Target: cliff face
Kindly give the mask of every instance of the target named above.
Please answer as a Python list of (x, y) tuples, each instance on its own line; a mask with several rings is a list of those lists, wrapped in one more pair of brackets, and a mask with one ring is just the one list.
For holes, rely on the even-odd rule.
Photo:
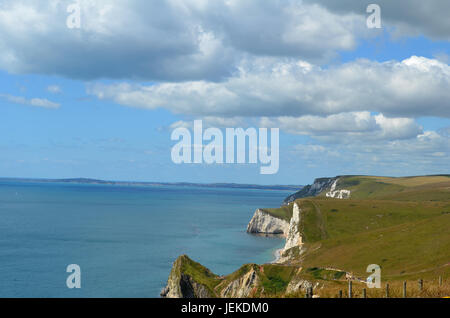
[(297, 203), (293, 203), (293, 214), (291, 218), (288, 231), (286, 237), (286, 242), (284, 248), (280, 251), (279, 258), (274, 262), (280, 264), (285, 264), (290, 262), (290, 261), (304, 252), (302, 234), (300, 230), (301, 214), (301, 209)]
[[(253, 297), (263, 292), (261, 277), (265, 277), (264, 270), (264, 266), (271, 266), (267, 265), (259, 266), (254, 264), (244, 265), (241, 269), (227, 277), (223, 277), (215, 275), (206, 268), (183, 255), (178, 258), (174, 263), (166, 286), (161, 292), (161, 296), (167, 298), (209, 298), (213, 297), (234, 298), (240, 298)], [(301, 211), (298, 203), (293, 203), (293, 213), (289, 223), (282, 219), (273, 216), (261, 209), (256, 210), (254, 215), (247, 227), (247, 232), (251, 233), (266, 234), (283, 234), (286, 238), (286, 243), (280, 255), (281, 256), (277, 263), (287, 262), (290, 259), (292, 250), (296, 247), (302, 247), (302, 239), (299, 227), (301, 219)], [(300, 289), (310, 286), (304, 281), (298, 281), (292, 282), (288, 281), (285, 288), (290, 292)], [(289, 268), (290, 271), (295, 272), (298, 268)], [(281, 266), (283, 269), (288, 268), (281, 265), (272, 265), (275, 266)]]
[(198, 271), (193, 275), (192, 269), (190, 264), (199, 265), (191, 260), (186, 256), (181, 256), (175, 263), (168, 281), (167, 285), (161, 293), (161, 297), (174, 298), (209, 298), (213, 297), (230, 298), (241, 298), (268, 297), (288, 293), (294, 293), (312, 286), (308, 281), (300, 277), (302, 273), (302, 268), (295, 266), (275, 264), (266, 264), (262, 265), (252, 264), (246, 264), (233, 273), (225, 276), (214, 275), (210, 271), (203, 267), (197, 267)]
[(339, 180), (338, 179), (334, 181), (329, 192), (326, 193), (326, 197), (341, 199), (346, 199), (350, 198), (351, 192), (352, 191), (344, 189), (338, 190), (336, 190), (337, 184)]
[[(280, 252), (280, 256), (275, 263), (261, 265), (251, 264), (245, 265), (235, 273), (225, 276), (217, 276), (201, 265), (191, 260), (186, 256), (181, 256), (175, 261), (166, 286), (161, 293), (161, 297), (174, 298), (208, 298), (213, 297), (234, 298), (266, 296), (274, 290), (277, 291), (278, 286), (271, 289), (271, 285), (274, 280), (274, 276), (279, 275), (275, 281), (284, 283), (284, 293), (289, 294), (313, 286), (311, 282), (301, 277), (302, 268), (292, 262), (305, 252), (300, 225), (302, 221), (302, 213), (301, 202), (293, 202), (299, 198), (315, 196), (327, 190), (326, 196), (341, 199), (350, 197), (350, 190), (336, 190), (339, 177), (325, 178), (316, 179), (314, 184), (306, 186), (300, 191), (288, 197), (284, 201), (285, 205), (292, 203), (286, 209), (284, 214), (275, 211), (268, 212), (262, 209), (257, 209), (247, 227), (247, 232), (254, 234), (276, 234), (286, 236), (285, 247)], [(292, 205), (292, 215), (289, 222), (284, 219), (290, 214)]]
[(286, 251), (294, 247), (299, 246), (302, 244), (302, 239), (301, 234), (299, 229), (300, 219), (300, 209), (297, 203), (294, 203), (293, 208), (293, 215), (290, 221), (289, 228), (287, 233), (287, 237), (285, 246), (283, 250)]
[(234, 280), (225, 287), (219, 295), (223, 298), (247, 298), (254, 294), (259, 285), (260, 281), (258, 274), (257, 276), (257, 271), (252, 267), (248, 272), (238, 278)]
[[(289, 223), (282, 219), (275, 217), (261, 209), (257, 209), (247, 227), (247, 232), (254, 234), (281, 234), (286, 237), (286, 242), (284, 247), (280, 253), (280, 258), (275, 261), (277, 263), (282, 263), (288, 261), (292, 254), (290, 250), (296, 247), (301, 248), (303, 243), (299, 227), (301, 219), (301, 210), (298, 204), (294, 202), (293, 207), (292, 216)], [(301, 249), (297, 251), (301, 252)]]
[(247, 232), (254, 234), (278, 234), (287, 235), (289, 228), (289, 223), (284, 220), (277, 218), (262, 210), (256, 210), (254, 215), (249, 223), (247, 227)]
[(321, 178), (315, 179), (314, 183), (312, 185), (308, 185), (303, 188), (299, 191), (289, 196), (283, 201), (283, 205), (287, 205), (292, 202), (300, 198), (302, 198), (316, 196), (325, 190), (331, 188), (335, 181), (336, 181), (340, 178), (339, 177), (336, 177), (332, 178)]
[(193, 277), (198, 271), (201, 276), (207, 279), (214, 279), (217, 277), (207, 269), (199, 264), (194, 262), (186, 256), (184, 255), (178, 258), (174, 263), (165, 288), (161, 292), (161, 297), (166, 298), (209, 298), (214, 297), (214, 295), (205, 284), (199, 282)]

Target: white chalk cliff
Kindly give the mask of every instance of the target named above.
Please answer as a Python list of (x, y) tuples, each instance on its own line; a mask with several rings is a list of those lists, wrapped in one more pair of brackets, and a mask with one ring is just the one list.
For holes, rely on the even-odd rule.
[(341, 199), (346, 199), (350, 197), (351, 192), (352, 191), (343, 189), (341, 190), (336, 190), (338, 179), (334, 181), (329, 192), (326, 193), (326, 197)]
[(247, 232), (255, 234), (278, 234), (287, 235), (289, 228), (289, 224), (287, 221), (277, 218), (273, 216), (261, 209), (257, 209), (254, 215), (249, 223), (247, 227)]
[(281, 263), (287, 261), (290, 257), (289, 253), (284, 253), (295, 247), (301, 247), (303, 243), (301, 234), (299, 229), (299, 225), (301, 220), (301, 211), (298, 203), (293, 203), (293, 213), (289, 223), (286, 221), (271, 215), (263, 210), (257, 209), (247, 228), (247, 233), (260, 234), (281, 234), (286, 237), (286, 242), (284, 247), (280, 251), (280, 258), (274, 262)]
[(221, 298), (245, 298), (249, 297), (254, 289), (258, 287), (259, 283), (259, 278), (255, 269), (251, 268), (248, 272), (230, 283), (224, 288), (220, 294)]
[(297, 203), (294, 203), (293, 208), (293, 214), (290, 221), (289, 228), (287, 234), (286, 243), (284, 248), (283, 251), (286, 251), (294, 247), (302, 245), (302, 239), (301, 234), (299, 229), (300, 219), (300, 209)]

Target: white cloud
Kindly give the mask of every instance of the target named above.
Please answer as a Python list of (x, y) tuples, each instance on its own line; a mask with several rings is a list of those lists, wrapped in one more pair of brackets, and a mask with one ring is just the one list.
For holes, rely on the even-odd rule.
[(383, 140), (372, 140), (356, 139), (349, 143), (332, 143), (325, 145), (315, 144), (297, 145), (292, 148), (291, 155), (296, 158), (303, 159), (306, 165), (313, 165), (322, 171), (331, 167), (336, 174), (361, 174), (384, 175), (411, 175), (413, 170), (413, 174), (438, 174), (448, 171), (448, 159), (450, 155), (450, 138), (431, 131), (426, 131), (413, 138), (408, 139), (387, 141)]
[(378, 112), (390, 117), (404, 117), (413, 118), (423, 116), (450, 117), (450, 66), (433, 59), (413, 56), (400, 62), (392, 61), (382, 63), (365, 60), (361, 60), (327, 68), (321, 68), (298, 60), (262, 58), (241, 61), (238, 72), (223, 82), (194, 81), (178, 83), (162, 83), (149, 86), (124, 84), (103, 85), (99, 84), (89, 86), (87, 91), (101, 99), (108, 99), (125, 106), (153, 109), (158, 108), (165, 108), (175, 113), (196, 116), (234, 117), (238, 116), (251, 117), (267, 116), (268, 117), (313, 115), (324, 116), (348, 112), (359, 112), (363, 111)]
[(361, 27), (365, 25), (365, 18), (355, 14), (332, 14), (322, 7), (315, 4), (306, 5), (303, 1), (294, 0), (290, 1), (229, 0), (227, 1), (210, 1), (198, 11), (201, 19), (208, 28), (221, 35), (225, 42), (239, 50), (260, 56), (293, 56), (315, 61), (332, 56), (338, 50), (350, 50), (355, 48), (358, 36), (362, 36), (366, 29)]
[(378, 0), (374, 2), (365, 1), (343, 0), (336, 1), (334, 0), (305, 0), (305, 2), (323, 5), (330, 10), (335, 13), (349, 14), (351, 12), (362, 16), (366, 15), (366, 7), (371, 3), (377, 3), (381, 8), (383, 25), (394, 29), (395, 35), (400, 36), (411, 36), (422, 35), (441, 40), (450, 40), (450, 21), (448, 18), (448, 12), (450, 12), (450, 2), (446, 0), (429, 0), (425, 1), (421, 0)]
[(291, 117), (263, 118), (259, 124), (264, 127), (277, 127), (291, 134), (309, 135), (325, 142), (333, 142), (346, 143), (353, 142), (357, 139), (368, 141), (371, 140), (392, 140), (414, 138), (423, 132), (422, 128), (412, 119), (408, 118), (387, 118), (382, 114), (372, 115), (368, 112), (353, 112), (349, 113), (342, 113), (325, 117), (313, 116)]
[[(66, 27), (67, 5), (71, 2), (56, 0), (3, 0), (0, 9), (0, 68), (13, 73), (32, 73), (49, 74), (80, 79), (120, 78), (162, 81), (220, 81), (232, 75), (242, 59), (268, 56), (276, 58), (294, 58), (316, 63), (327, 61), (341, 51), (352, 50), (356, 47), (359, 39), (372, 36), (365, 23), (367, 4), (348, 0), (339, 1), (331, 0), (291, 0), (287, 1), (233, 0), (202, 1), (196, 0), (177, 1), (171, 0), (152, 1), (132, 0), (79, 0), (82, 6), (81, 29), (70, 29)], [(450, 23), (446, 15), (450, 8), (448, 1), (432, 0), (424, 2), (420, 0), (396, 1), (380, 0), (383, 21), (396, 27), (396, 34), (423, 34), (450, 40)]]
[(236, 69), (236, 65), (243, 57), (254, 56), (294, 57), (306, 60), (320, 61), (334, 56), (337, 51), (355, 49), (358, 35), (365, 31), (363, 18), (354, 14), (334, 14), (317, 5), (306, 5), (300, 0), (281, 1), (233, 0), (202, 1), (194, 0), (181, 1), (101, 0), (80, 0), (82, 8), (81, 29), (69, 29), (66, 25), (68, 2), (55, 0), (48, 1), (32, 0), (3, 0), (0, 9), (0, 68), (15, 73), (42, 73), (82, 79), (119, 78), (165, 81), (208, 80), (217, 81), (231, 75)]
[(57, 85), (51, 85), (47, 87), (47, 91), (49, 91), (49, 92), (54, 94), (58, 94), (62, 92), (61, 88)]
[(207, 128), (211, 127), (218, 128), (240, 128), (249, 127), (250, 125), (249, 121), (244, 118), (240, 117), (227, 118), (210, 116), (205, 117), (197, 118), (190, 120), (180, 120), (173, 123), (166, 128), (172, 130), (178, 128), (184, 128), (193, 129), (193, 124), (195, 120), (201, 119), (202, 121), (203, 128)]
[(24, 97), (5, 94), (0, 94), (0, 98), (1, 97), (7, 101), (12, 103), (26, 105), (37, 107), (55, 109), (60, 107), (60, 104), (47, 100), (49, 99), (36, 98), (28, 99)]

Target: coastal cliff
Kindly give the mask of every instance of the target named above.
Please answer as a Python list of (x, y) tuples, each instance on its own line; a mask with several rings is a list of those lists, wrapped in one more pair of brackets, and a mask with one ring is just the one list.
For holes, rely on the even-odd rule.
[(181, 255), (174, 263), (168, 279), (167, 285), (161, 292), (160, 296), (164, 298), (210, 298), (214, 296), (214, 292), (211, 289), (208, 283), (216, 279), (218, 277), (200, 264), (193, 261), (186, 255)]
[(240, 269), (241, 275), (236, 275), (237, 277), (230, 282), (226, 281), (223, 285), (225, 286), (220, 293), (221, 298), (246, 298), (254, 296), (260, 284), (260, 278), (258, 272), (260, 267), (256, 265), (247, 265)]
[(308, 197), (313, 197), (318, 195), (325, 190), (331, 188), (333, 185), (340, 177), (335, 177), (331, 178), (321, 178), (315, 179), (313, 185), (308, 185), (304, 187), (299, 191), (289, 196), (283, 201), (283, 205), (287, 205), (293, 202), (298, 199)]
[(292, 254), (291, 248), (301, 248), (296, 251), (301, 252), (302, 238), (300, 230), (301, 210), (298, 204), (295, 203), (291, 205), (292, 211), (289, 223), (279, 216), (275, 216), (266, 211), (259, 209), (256, 210), (254, 215), (249, 223), (247, 227), (247, 232), (253, 234), (274, 234), (283, 235), (286, 239), (285, 247), (278, 251), (277, 259), (273, 263), (282, 263), (288, 261)]
[(316, 179), (314, 184), (307, 186), (300, 191), (290, 196), (284, 200), (285, 205), (277, 209), (257, 209), (247, 226), (247, 232), (251, 234), (272, 235), (283, 235), (286, 239), (284, 247), (278, 251), (276, 260), (270, 264), (259, 265), (255, 264), (243, 265), (238, 271), (226, 276), (216, 275), (200, 264), (195, 262), (185, 255), (179, 257), (174, 263), (166, 287), (161, 291), (161, 296), (167, 298), (209, 298), (214, 297), (231, 298), (262, 297), (279, 293), (288, 294), (303, 290), (313, 286), (312, 282), (304, 279), (302, 268), (294, 261), (305, 252), (303, 236), (301, 226), (303, 215), (302, 207), (303, 203), (294, 201), (298, 198), (303, 197), (316, 196), (327, 190), (326, 197), (342, 198), (350, 196), (350, 191), (344, 190), (336, 190), (339, 177), (334, 178), (324, 178)]
[[(394, 261), (400, 257), (426, 270), (436, 265), (435, 257), (417, 259), (416, 255), (426, 255), (431, 245), (437, 246), (436, 253), (444, 264), (428, 274), (431, 278), (442, 274), (442, 269), (448, 265), (448, 251), (445, 247), (448, 241), (448, 227), (450, 215), (448, 211), (450, 176), (431, 176), (398, 178), (363, 176), (344, 176), (317, 179), (313, 185), (307, 186), (305, 191), (286, 198), (285, 202), (290, 202), (280, 207), (256, 210), (247, 227), (247, 233), (267, 235), (272, 234), (284, 235), (286, 241), (275, 262), (261, 265), (247, 264), (231, 274), (223, 276), (216, 275), (201, 265), (184, 256), (175, 261), (166, 286), (160, 295), (167, 297), (304, 297), (307, 289), (313, 287), (314, 297), (333, 297), (346, 281), (364, 282), (366, 250), (370, 250), (370, 257), (388, 265), (384, 269), (394, 277), (406, 269)], [(406, 248), (394, 248), (387, 244), (391, 240), (402, 243)], [(442, 248), (435, 244), (437, 238), (443, 243)], [(293, 201), (294, 196), (308, 196)], [(410, 249), (416, 249), (418, 253), (411, 253)], [(393, 231), (393, 227), (405, 230)], [(416, 236), (418, 232), (421, 236), (419, 241)], [(409, 276), (417, 273), (409, 271)]]
[(288, 231), (286, 235), (286, 242), (284, 248), (280, 250), (276, 260), (273, 262), (283, 264), (288, 263), (288, 262), (304, 252), (303, 243), (303, 239), (300, 227), (302, 215), (300, 206), (295, 202), (292, 207), (292, 216), (290, 220)]
[[(214, 274), (199, 264), (194, 262), (186, 256), (181, 256), (175, 262), (168, 280), (167, 285), (161, 292), (162, 298), (241, 298), (264, 297), (271, 297), (288, 293), (294, 293), (300, 290), (304, 291), (313, 284), (301, 278), (302, 269), (297, 266), (270, 264), (259, 265), (255, 264), (248, 264), (244, 265), (234, 273), (226, 276), (219, 276)], [(193, 271), (192, 266), (196, 267)]]
[(276, 217), (261, 209), (256, 210), (247, 228), (247, 233), (260, 234), (278, 234), (286, 237), (286, 244), (279, 254), (280, 256), (273, 265), (267, 264), (263, 265), (249, 264), (243, 266), (233, 274), (223, 277), (214, 274), (200, 264), (193, 261), (185, 255), (179, 257), (174, 263), (166, 287), (161, 291), (161, 296), (165, 298), (209, 298), (213, 297), (232, 298), (240, 298), (260, 296), (268, 292), (267, 283), (272, 278), (273, 272), (287, 271), (290, 278), (285, 281), (283, 289), (290, 292), (300, 289), (309, 287), (311, 284), (303, 280), (293, 279), (301, 270), (296, 267), (288, 267), (278, 264), (288, 261), (292, 254), (292, 249), (302, 246), (302, 239), (299, 227), (301, 216), (301, 210), (297, 203), (293, 203), (292, 216), (289, 223), (281, 218)]
[(292, 248), (303, 245), (302, 244), (302, 238), (299, 227), (300, 223), (300, 219), (301, 211), (299, 206), (296, 202), (293, 205), (293, 213), (292, 217), (290, 221), (289, 228), (287, 234), (286, 243), (284, 248), (283, 251), (286, 251)]
[(277, 218), (273, 216), (267, 212), (261, 209), (257, 209), (247, 227), (247, 232), (254, 234), (270, 234), (287, 235), (289, 228), (289, 223), (283, 219)]

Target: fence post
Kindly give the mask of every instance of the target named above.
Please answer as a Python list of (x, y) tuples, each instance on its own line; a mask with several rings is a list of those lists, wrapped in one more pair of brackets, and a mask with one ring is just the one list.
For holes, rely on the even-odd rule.
[(363, 288), (363, 298), (367, 298), (366, 288)]
[(407, 298), (407, 283), (405, 280), (403, 283), (403, 298)]
[(339, 298), (343, 298), (343, 294), (342, 290), (339, 290)]
[(442, 282), (442, 276), (439, 276), (439, 285), (441, 288), (442, 285), (443, 280)]
[(349, 280), (348, 293), (348, 298), (352, 298), (352, 282), (353, 281)]
[(311, 299), (312, 297), (313, 299), (313, 287), (308, 288), (310, 289), (309, 295)]
[(389, 285), (387, 282), (386, 287), (386, 298), (389, 298)]
[(419, 291), (422, 292), (423, 290), (423, 280), (421, 279), (420, 278), (418, 284), (419, 282)]

